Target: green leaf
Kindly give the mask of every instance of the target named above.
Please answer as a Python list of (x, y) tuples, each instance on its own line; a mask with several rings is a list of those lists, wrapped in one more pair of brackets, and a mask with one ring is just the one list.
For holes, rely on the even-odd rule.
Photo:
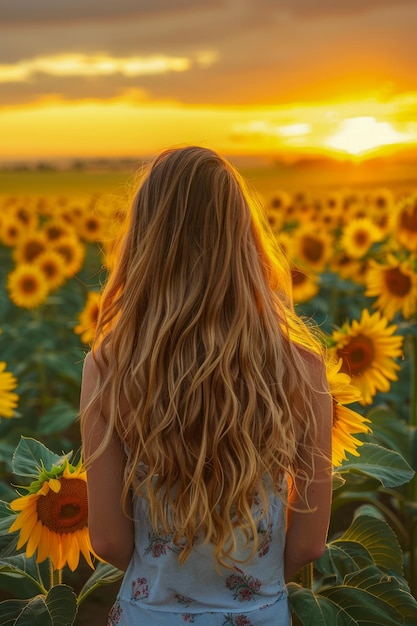
[(300, 621), (303, 626), (340, 626), (357, 626), (357, 623), (340, 607), (331, 600), (325, 597), (315, 594), (309, 589), (304, 588), (294, 583), (289, 583), (287, 586), (289, 593), (289, 601), (291, 610)]
[(368, 551), (372, 558), (375, 565), (385, 570), (403, 576), (402, 559), (402, 552), (396, 536), (392, 529), (385, 521), (369, 516), (358, 516), (352, 523), (342, 536), (334, 543), (345, 542), (356, 542), (362, 545)]
[(40, 442), (32, 438), (22, 437), (13, 455), (13, 471), (17, 476), (34, 480), (38, 478), (41, 467), (43, 463), (46, 468), (50, 468), (53, 465), (60, 465), (68, 455), (57, 455)]
[(23, 554), (19, 554), (8, 557), (4, 557), (0, 559), (0, 574), (12, 576), (23, 577), (30, 581), (40, 592), (46, 592), (42, 582), (39, 577), (39, 570), (33, 557), (29, 558)]
[(399, 418), (395, 412), (385, 407), (376, 407), (368, 412), (366, 416), (371, 420), (372, 424), (373, 439), (378, 440), (383, 446), (396, 451), (403, 455), (409, 461), (411, 457), (411, 439), (410, 430), (407, 424)]
[(61, 402), (56, 404), (44, 413), (39, 421), (37, 431), (38, 434), (50, 434), (60, 432), (73, 424), (76, 419), (77, 414), (73, 407), (68, 402)]
[(79, 594), (79, 604), (81, 604), (89, 594), (99, 586), (116, 582), (122, 578), (124, 574), (122, 571), (107, 563), (100, 563), (84, 585)]
[(354, 457), (349, 454), (349, 460), (345, 462), (336, 470), (341, 474), (349, 472), (354, 472), (375, 478), (385, 487), (389, 488), (398, 486), (409, 482), (414, 475), (414, 471), (403, 457), (397, 452), (382, 447), (376, 444), (364, 443), (360, 448), (360, 457)]
[(0, 626), (71, 626), (74, 622), (77, 612), (77, 606), (76, 597), (72, 589), (65, 585), (58, 585), (51, 588), (47, 595), (39, 595), (29, 600), (8, 600), (0, 603)]
[(55, 586), (50, 589), (46, 597), (45, 602), (52, 621), (51, 622), (53, 626), (68, 626), (69, 624), (73, 624), (78, 610), (76, 596), (73, 590), (69, 586), (61, 584)]
[(37, 596), (29, 600), (21, 600), (13, 599), (0, 602), (0, 626), (52, 626), (45, 609), (44, 601), (42, 596)]
[(346, 576), (343, 585), (334, 585), (320, 591), (320, 595), (332, 601), (351, 616), (356, 623), (383, 626), (397, 626), (405, 623), (416, 624), (408, 620), (417, 620), (417, 603), (410, 593), (403, 588), (397, 578), (383, 574), (377, 566), (370, 566), (362, 570)]
[(323, 574), (328, 577), (334, 577), (336, 582), (340, 584), (342, 583), (346, 575), (373, 564), (373, 560), (367, 549), (359, 543), (346, 541), (336, 541), (328, 544), (322, 557), (315, 562), (315, 567)]

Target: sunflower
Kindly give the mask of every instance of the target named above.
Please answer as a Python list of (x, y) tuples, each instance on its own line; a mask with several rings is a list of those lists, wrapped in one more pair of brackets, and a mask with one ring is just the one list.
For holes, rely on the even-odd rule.
[(46, 250), (49, 245), (45, 236), (42, 232), (36, 231), (22, 236), (16, 244), (14, 251), (14, 258), (17, 263), (30, 263)]
[(82, 216), (79, 221), (78, 224), (80, 236), (87, 242), (91, 243), (103, 240), (103, 226), (102, 221), (98, 215), (92, 212), (89, 212)]
[(305, 273), (300, 268), (292, 267), (291, 272), (293, 299), (295, 303), (300, 303), (305, 302), (313, 298), (319, 292), (318, 276)]
[(379, 241), (381, 238), (381, 232), (371, 219), (364, 217), (357, 218), (346, 224), (343, 229), (340, 241), (340, 245), (347, 254), (356, 259), (360, 259), (366, 255), (373, 243)]
[(404, 200), (398, 208), (396, 218), (396, 223), (395, 227), (396, 237), (400, 244), (404, 246), (408, 251), (417, 252), (417, 192), (408, 198)]
[(401, 261), (391, 254), (387, 254), (386, 263), (381, 264), (371, 260), (368, 270), (366, 282), (367, 288), (365, 295), (370, 297), (379, 296), (374, 306), (381, 310), (385, 317), (391, 320), (399, 310), (406, 319), (410, 318), (416, 313), (417, 307), (417, 274), (414, 269), (414, 265), (411, 259)]
[(81, 461), (75, 467), (66, 460), (60, 466), (52, 466), (51, 470), (40, 469), (38, 479), (25, 488), (29, 492), (12, 501), (9, 507), (18, 514), (8, 532), (20, 531), (17, 547), (19, 551), (26, 543), (26, 554), (29, 559), (37, 551), (36, 562), (41, 563), (49, 557), (55, 570), (62, 569), (66, 563), (73, 572), (77, 568), (81, 551), (90, 567), (94, 567), (91, 557), (93, 553), (88, 530), (88, 509), (86, 473)]
[(24, 206), (22, 203), (12, 207), (11, 212), (12, 216), (23, 226), (25, 230), (35, 230), (38, 226), (39, 221), (39, 217), (35, 207), (30, 205), (27, 200)]
[(37, 307), (46, 300), (49, 292), (48, 285), (40, 268), (33, 264), (21, 263), (8, 275), (7, 286), (11, 300), (16, 306), (29, 309)]
[(309, 227), (300, 227), (294, 234), (294, 253), (296, 257), (302, 264), (317, 272), (323, 271), (332, 252), (333, 243), (332, 238), (329, 233), (317, 230), (313, 230)]
[(390, 388), (390, 382), (398, 379), (396, 372), (401, 367), (395, 362), (395, 358), (401, 356), (402, 352), (403, 336), (392, 336), (397, 328), (395, 325), (388, 326), (388, 320), (377, 311), (371, 315), (365, 308), (362, 312), (360, 321), (354, 320), (350, 326), (347, 322), (338, 330), (334, 331), (331, 337), (332, 346), (330, 350), (331, 356), (343, 360), (341, 371), (348, 374), (352, 377), (352, 384), (359, 388), (361, 395), (360, 403), (364, 405), (371, 404), (373, 396), (379, 391), (388, 392)]
[(17, 387), (17, 380), (12, 373), (5, 371), (6, 367), (6, 362), (0, 362), (0, 417), (11, 418), (14, 414), (14, 410), (18, 403), (19, 398), (17, 394), (12, 391)]
[(55, 242), (52, 243), (52, 249), (59, 253), (63, 257), (65, 264), (65, 276), (68, 278), (74, 276), (81, 268), (83, 264), (85, 256), (85, 248), (76, 236), (67, 235), (60, 238)]
[(343, 363), (341, 358), (337, 361), (330, 361), (327, 365), (327, 378), (330, 392), (333, 402), (332, 456), (332, 463), (334, 467), (339, 467), (346, 458), (347, 451), (355, 456), (359, 456), (357, 449), (363, 442), (355, 438), (354, 434), (370, 432), (369, 420), (345, 405), (360, 401), (361, 395), (359, 389), (351, 383), (351, 377), (341, 371)]
[(2, 221), (1, 232), (1, 242), (6, 246), (11, 247), (15, 246), (21, 236), (24, 229), (21, 223), (9, 215), (5, 215)]
[(56, 243), (63, 238), (70, 236), (74, 236), (75, 231), (73, 226), (69, 224), (61, 217), (54, 217), (46, 221), (43, 227), (43, 231), (44, 235), (48, 241), (52, 243)]
[(63, 257), (54, 250), (47, 250), (38, 256), (35, 261), (36, 266), (41, 270), (48, 287), (49, 291), (53, 291), (62, 285), (66, 281), (65, 270), (65, 263)]
[(74, 329), (75, 333), (81, 335), (81, 340), (87, 344), (92, 342), (95, 335), (100, 303), (100, 293), (92, 291), (88, 293), (85, 306), (79, 317), (79, 324)]

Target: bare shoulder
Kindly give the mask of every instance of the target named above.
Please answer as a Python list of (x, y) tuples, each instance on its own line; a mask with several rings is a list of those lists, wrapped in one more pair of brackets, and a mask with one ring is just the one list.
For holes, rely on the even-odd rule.
[(97, 352), (93, 354), (93, 352), (89, 352), (85, 357), (83, 365), (81, 389), (80, 408), (82, 412), (90, 402), (92, 398), (95, 394), (98, 386), (103, 377), (105, 370), (105, 363), (102, 356)]
[(103, 376), (106, 372), (107, 366), (106, 362), (100, 350), (98, 350), (93, 353), (92, 351), (88, 352), (84, 360), (83, 367), (83, 382), (92, 378), (96, 379), (99, 375)]
[(322, 390), (327, 390), (328, 386), (327, 381), (327, 374), (324, 356), (312, 350), (298, 344), (294, 344), (295, 349), (300, 359), (303, 363), (312, 385), (316, 388)]

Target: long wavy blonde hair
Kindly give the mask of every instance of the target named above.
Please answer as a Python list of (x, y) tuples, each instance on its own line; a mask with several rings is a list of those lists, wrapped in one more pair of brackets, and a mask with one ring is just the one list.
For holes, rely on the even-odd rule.
[[(261, 515), (267, 515), (268, 495), (264, 479), (268, 475), (284, 500), (283, 478), (296, 472), (298, 451), (316, 426), (311, 401), (314, 393), (305, 353), (320, 353), (320, 345), (309, 329), (294, 313), (290, 293), (290, 274), (283, 255), (268, 232), (264, 212), (235, 169), (219, 155), (208, 149), (193, 146), (164, 151), (151, 163), (132, 204), (129, 224), (122, 240), (116, 264), (104, 289), (93, 354), (102, 373), (89, 408), (101, 401), (108, 432), (94, 457), (102, 453), (116, 432), (127, 452), (123, 503), (134, 493), (148, 500), (150, 517), (155, 530), (173, 534), (174, 540), (184, 546), (179, 560), (185, 561), (199, 535), (213, 543), (216, 560), (226, 566), (236, 548), (235, 531), (240, 528), (247, 540), (253, 540), (253, 553), (257, 548), (257, 523), (252, 508), (255, 493), (262, 503)], [(147, 466), (147, 473), (140, 475), (137, 470), (141, 462)]]

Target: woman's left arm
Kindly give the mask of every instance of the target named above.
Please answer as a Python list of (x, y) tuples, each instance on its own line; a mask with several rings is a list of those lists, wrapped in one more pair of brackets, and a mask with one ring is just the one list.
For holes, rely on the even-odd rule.
[[(89, 463), (89, 460), (104, 439), (107, 428), (106, 417), (99, 411), (90, 411), (81, 419), (81, 432), (84, 460), (87, 464), (88, 512), (88, 526), (93, 549), (99, 557), (122, 570), (126, 570), (134, 548), (134, 533), (130, 510), (124, 512), (121, 502), (125, 461), (126, 461), (123, 445), (115, 432), (108, 445), (102, 454)], [(98, 375), (98, 367), (90, 353), (86, 358), (84, 363), (80, 403), (80, 412), (83, 413), (90, 400), (95, 389)]]

